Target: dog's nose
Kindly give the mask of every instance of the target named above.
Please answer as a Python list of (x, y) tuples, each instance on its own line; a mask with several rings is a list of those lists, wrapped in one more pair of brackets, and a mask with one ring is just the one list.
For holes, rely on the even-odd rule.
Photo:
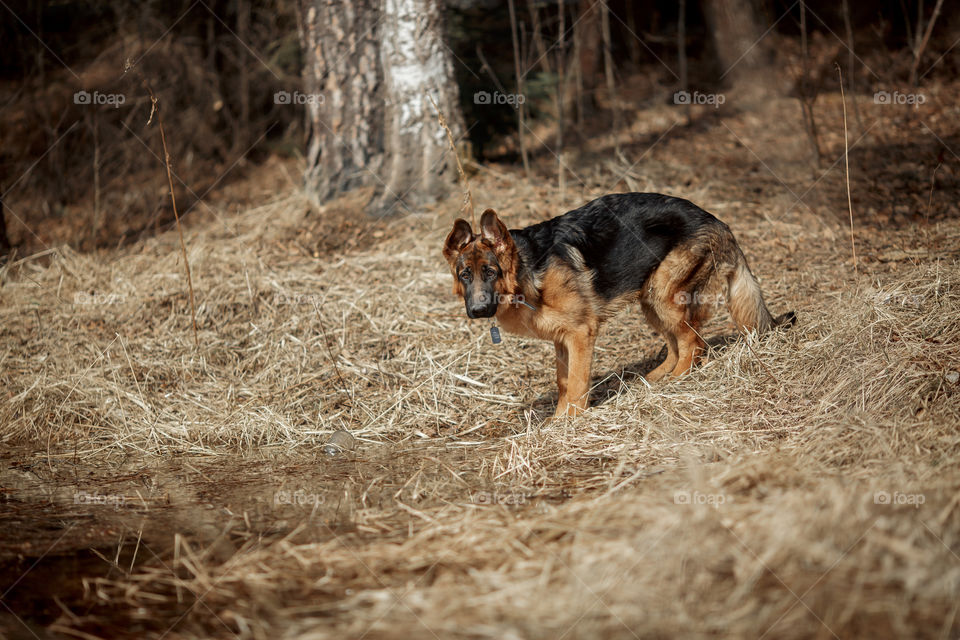
[(468, 317), (472, 319), (490, 317), (494, 315), (496, 311), (496, 307), (497, 306), (483, 303), (474, 303), (468, 305), (466, 309)]

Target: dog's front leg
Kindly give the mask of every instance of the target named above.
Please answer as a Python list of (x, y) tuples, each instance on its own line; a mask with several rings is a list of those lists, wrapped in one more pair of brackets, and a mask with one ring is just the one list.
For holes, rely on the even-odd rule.
[(566, 336), (563, 344), (568, 356), (568, 367), (566, 391), (565, 397), (561, 395), (562, 404), (558, 402), (555, 417), (565, 416), (574, 416), (586, 409), (589, 403), (590, 374), (593, 350), (596, 337), (596, 330), (591, 329)]

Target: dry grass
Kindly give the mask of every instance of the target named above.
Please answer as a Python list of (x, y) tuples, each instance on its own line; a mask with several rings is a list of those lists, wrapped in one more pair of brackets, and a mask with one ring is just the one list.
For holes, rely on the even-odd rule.
[[(178, 637), (557, 638), (620, 637), (956, 637), (960, 596), (960, 409), (955, 372), (960, 366), (960, 276), (957, 222), (858, 237), (860, 277), (854, 277), (843, 227), (770, 198), (759, 213), (744, 196), (727, 198), (710, 178), (683, 186), (678, 173), (658, 176), (663, 191), (688, 194), (731, 223), (761, 277), (774, 312), (795, 309), (801, 321), (794, 330), (721, 346), (691, 376), (650, 388), (639, 376), (653, 365), (661, 344), (632, 309), (611, 322), (600, 339), (595, 375), (597, 406), (575, 421), (544, 424), (555, 400), (551, 345), (512, 338), (493, 348), (483, 323), (469, 323), (455, 300), (438, 249), (457, 203), (389, 222), (341, 228), (349, 201), (312, 214), (298, 193), (187, 232), (186, 241), (197, 294), (200, 348), (195, 350), (176, 236), (169, 233), (121, 251), (96, 255), (60, 250), (7, 265), (0, 274), (0, 378), (7, 397), (0, 410), (0, 438), (7, 445), (31, 445), (45, 464), (202, 455), (225, 468), (270, 450), (300, 467), (243, 490), (256, 497), (282, 485), (340, 493), (335, 509), (278, 509), (265, 498), (258, 518), (238, 510), (218, 523), (230, 547), (200, 540), (189, 527), (167, 531), (170, 552), (88, 585), (86, 607), (65, 612), (54, 628), (66, 633)], [(564, 206), (548, 188), (488, 172), (473, 181), (478, 205), (496, 204), (514, 225), (546, 217)], [(360, 438), (360, 451), (345, 462), (329, 462), (319, 454), (323, 437), (344, 428)], [(600, 168), (584, 179), (592, 190), (617, 177)], [(315, 246), (353, 246), (313, 258)], [(730, 333), (722, 317), (708, 333)]]

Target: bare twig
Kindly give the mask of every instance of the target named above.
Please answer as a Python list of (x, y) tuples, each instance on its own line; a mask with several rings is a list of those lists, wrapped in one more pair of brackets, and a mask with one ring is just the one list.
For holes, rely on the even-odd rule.
[(919, 45), (922, 39), (922, 34), (924, 30), (923, 26), (924, 10), (924, 0), (918, 0), (917, 5), (917, 18), (915, 26), (915, 30), (913, 44), (913, 51), (915, 56), (917, 51), (919, 49)]
[(547, 48), (543, 38), (542, 25), (540, 18), (540, 11), (535, 2), (529, 0), (527, 4), (532, 23), (533, 41), (539, 62), (545, 72), (549, 74), (552, 70), (549, 57), (547, 54)]
[(475, 211), (472, 195), (467, 178), (462, 166), (451, 131), (442, 112), (432, 96), (428, 92), (427, 96), (437, 113), (439, 123), (446, 133), (449, 145), (453, 153), (455, 158), (459, 176), (464, 190), (464, 198), (461, 210), (467, 209), (470, 215), (472, 228), (476, 228)]
[(767, 366), (763, 360), (756, 352), (750, 344), (749, 337), (748, 339), (745, 335), (744, 342), (748, 348), (748, 349), (755, 358), (760, 365), (775, 384), (779, 384), (779, 381), (769, 368)]
[(315, 312), (317, 316), (324, 344), (328, 357), (333, 365), (334, 369), (343, 391), (347, 393), (347, 386), (341, 374), (337, 360), (330, 347), (325, 326), (319, 306), (315, 303), (314, 304)]
[[(151, 110), (147, 125), (151, 123), (154, 116), (156, 116), (161, 137), (161, 141), (164, 154), (164, 159), (173, 211), (179, 236), (180, 247), (184, 263), (189, 293), (189, 298), (191, 309), (193, 334), (195, 339), (195, 344), (199, 349), (199, 344), (194, 290), (182, 227), (176, 205), (174, 186), (170, 164), (171, 159), (168, 150), (158, 100), (142, 73), (137, 70), (142, 84), (150, 96), (151, 100)], [(132, 67), (128, 60), (124, 72), (129, 71)]]
[[(938, 17), (944, 0), (938, 0), (928, 23), (922, 39), (914, 51), (914, 60), (911, 67), (910, 78), (910, 83), (915, 86), (918, 80), (917, 75), (918, 67), (921, 59), (932, 33), (933, 28)], [(917, 30), (917, 35), (919, 38), (920, 29), (920, 25), (918, 21)]]
[(932, 202), (932, 198), (935, 186), (936, 174), (939, 169), (942, 165), (941, 161), (935, 168), (932, 174), (927, 206), (926, 208), (925, 217), (927, 221), (929, 221), (930, 211)]
[(849, 177), (849, 156), (848, 137), (845, 95), (843, 89), (843, 84), (842, 71), (839, 64), (835, 63), (840, 78), (841, 100), (842, 100), (845, 150), (844, 156), (845, 162), (845, 172), (850, 228), (851, 247), (855, 274), (858, 272), (854, 235), (854, 226), (851, 195)]
[(813, 150), (816, 164), (820, 167), (823, 158), (819, 142), (818, 132), (813, 107), (816, 100), (816, 93), (812, 89), (810, 80), (808, 38), (806, 15), (806, 2), (800, 1), (800, 21), (802, 58), (803, 62), (799, 93), (805, 128)]
[(476, 45), (476, 52), (481, 64), (481, 69), (488, 74), (501, 93), (506, 94), (507, 90), (501, 82), (488, 61), (479, 42)]

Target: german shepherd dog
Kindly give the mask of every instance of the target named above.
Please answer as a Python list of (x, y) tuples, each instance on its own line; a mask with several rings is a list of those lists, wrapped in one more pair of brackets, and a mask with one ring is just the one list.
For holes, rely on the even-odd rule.
[(718, 301), (724, 301), (739, 331), (766, 331), (779, 324), (791, 324), (796, 320), (792, 311), (774, 320), (766, 306), (760, 288), (728, 225), (687, 200), (654, 193), (607, 194), (565, 214), (528, 227), (509, 231), (492, 208), (482, 213), (479, 234), (463, 219), (456, 220), (442, 250), (454, 277), (454, 293), (463, 298), (468, 318), (496, 317), (497, 322), (512, 333), (554, 341), (557, 359), (558, 402), (555, 417), (574, 415), (587, 408), (594, 346), (601, 324), (627, 303), (638, 302), (649, 322), (666, 340), (667, 358), (645, 377), (649, 381), (686, 374), (702, 355), (706, 345), (699, 332)]

